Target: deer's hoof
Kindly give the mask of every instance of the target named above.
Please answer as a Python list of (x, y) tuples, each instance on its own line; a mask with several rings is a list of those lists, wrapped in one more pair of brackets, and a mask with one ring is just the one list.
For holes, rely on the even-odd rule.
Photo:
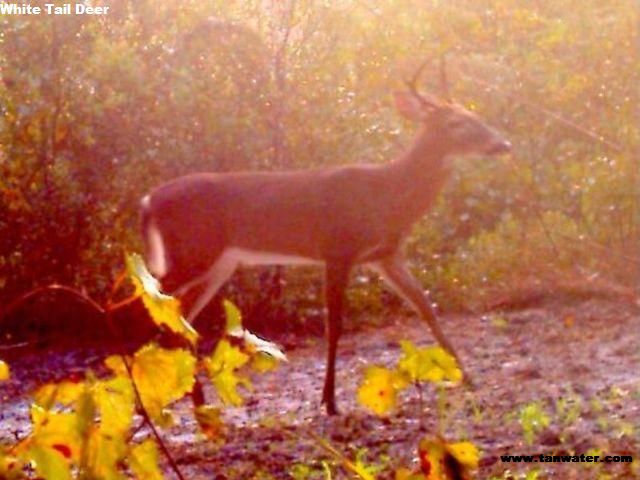
[(336, 403), (331, 404), (327, 403), (326, 406), (326, 411), (328, 415), (332, 416), (339, 415), (339, 412), (335, 404)]
[(323, 396), (322, 404), (324, 404), (327, 414), (332, 416), (340, 414), (339, 413), (339, 412), (336, 405), (335, 399), (331, 398), (327, 398)]
[(472, 390), (476, 390), (476, 385), (468, 374), (465, 373), (464, 376), (463, 380), (463, 384), (467, 389)]

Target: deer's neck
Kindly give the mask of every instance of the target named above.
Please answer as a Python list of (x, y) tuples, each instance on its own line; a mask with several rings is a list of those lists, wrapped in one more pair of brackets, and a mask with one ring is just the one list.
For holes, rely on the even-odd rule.
[(420, 131), (410, 148), (400, 157), (389, 165), (389, 174), (392, 179), (389, 184), (393, 190), (390, 194), (394, 197), (393, 205), (399, 220), (409, 224), (414, 222), (428, 211), (450, 175), (450, 169), (447, 163), (448, 149), (439, 138), (438, 131)]

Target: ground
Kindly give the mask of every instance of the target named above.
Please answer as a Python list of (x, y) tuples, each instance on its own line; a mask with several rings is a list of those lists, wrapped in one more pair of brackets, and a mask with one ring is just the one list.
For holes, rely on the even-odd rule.
[[(441, 320), (444, 329), (457, 348), (476, 385), (473, 390), (453, 386), (442, 393), (440, 409), (434, 388), (425, 387), (422, 402), (412, 388), (402, 395), (397, 410), (386, 418), (374, 417), (357, 404), (356, 391), (366, 365), (377, 364), (392, 366), (400, 355), (399, 340), (408, 339), (423, 345), (432, 341), (428, 331), (413, 315), (388, 314), (383, 327), (366, 326), (344, 335), (340, 344), (338, 368), (338, 399), (341, 415), (329, 418), (319, 406), (324, 369), (324, 341), (319, 338), (280, 339), (286, 345), (289, 361), (275, 371), (253, 377), (254, 390), (247, 393), (245, 407), (226, 409), (227, 439), (216, 445), (198, 438), (187, 401), (176, 405), (177, 426), (163, 433), (168, 446), (188, 479), (258, 479), (325, 478), (321, 462), (329, 459), (334, 479), (348, 478), (320, 446), (317, 437), (324, 438), (350, 459), (365, 448), (364, 461), (381, 466), (377, 479), (393, 478), (392, 471), (402, 466), (415, 468), (416, 446), (421, 437), (434, 437), (439, 430), (449, 442), (468, 438), (482, 451), (477, 478), (518, 478), (522, 472), (540, 469), (539, 478), (579, 479), (592, 478), (640, 478), (638, 447), (640, 440), (640, 314), (638, 306), (591, 299), (578, 303), (550, 303), (521, 311), (483, 315), (444, 315)], [(84, 365), (99, 362), (98, 356), (80, 359), (78, 351), (41, 357), (29, 356), (13, 363), (13, 379), (1, 388), (0, 438), (21, 437), (27, 428), (27, 403), (20, 394), (62, 368), (80, 371)], [(634, 455), (634, 464), (521, 464), (501, 462), (501, 455), (591, 453), (596, 449), (603, 455)], [(532, 444), (527, 444), (519, 418), (521, 408), (536, 401), (550, 418), (550, 423), (534, 436)]]

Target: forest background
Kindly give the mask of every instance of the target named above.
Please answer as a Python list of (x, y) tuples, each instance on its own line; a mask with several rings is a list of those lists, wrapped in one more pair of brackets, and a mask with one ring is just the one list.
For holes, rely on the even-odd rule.
[[(439, 59), (446, 58), (448, 79), (453, 97), (505, 133), (515, 146), (508, 159), (482, 158), (457, 162), (454, 177), (429, 215), (415, 229), (407, 250), (413, 267), (442, 310), (482, 310), (511, 301), (526, 291), (555, 292), (580, 286), (632, 292), (640, 276), (640, 18), (635, 0), (543, 0), (528, 2), (512, 0), (384, 0), (190, 1), (112, 0), (108, 15), (2, 16), (0, 20), (0, 301), (5, 304), (28, 289), (54, 282), (70, 285), (102, 300), (123, 265), (123, 252), (141, 250), (138, 223), (138, 201), (150, 188), (179, 175), (197, 171), (278, 170), (391, 160), (409, 144), (415, 127), (403, 121), (393, 107), (392, 95), (424, 60), (431, 58), (422, 89), (439, 94)], [(235, 277), (227, 292), (245, 311), (290, 318), (318, 307), (319, 276), (313, 269), (250, 271)], [(350, 302), (359, 310), (372, 311), (385, 305), (386, 298), (378, 283), (360, 272)], [(254, 309), (260, 302), (277, 303), (280, 308)]]

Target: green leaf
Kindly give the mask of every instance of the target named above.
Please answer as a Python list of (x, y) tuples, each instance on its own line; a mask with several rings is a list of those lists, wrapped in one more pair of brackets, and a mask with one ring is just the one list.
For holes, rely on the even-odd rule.
[(527, 444), (531, 445), (533, 443), (535, 435), (547, 427), (550, 423), (550, 418), (542, 407), (539, 402), (532, 402), (522, 408), (519, 413), (519, 421), (523, 431), (523, 435)]

